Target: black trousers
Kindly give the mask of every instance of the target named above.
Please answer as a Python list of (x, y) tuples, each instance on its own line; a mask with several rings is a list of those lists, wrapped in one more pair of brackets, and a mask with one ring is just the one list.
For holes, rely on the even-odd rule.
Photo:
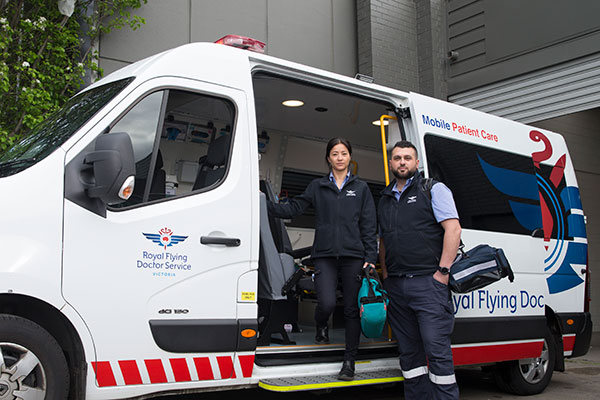
[(434, 279), (432, 275), (409, 276), (399, 277), (392, 276), (384, 281), (384, 287), (387, 291), (390, 299), (388, 310), (389, 321), (397, 341), (400, 355), (400, 363), (404, 378), (404, 392), (406, 400), (437, 399), (459, 399), (459, 391), (455, 378), (451, 347), (451, 335), (454, 325), (454, 317), (450, 291), (448, 287)]
[(338, 273), (341, 277), (342, 284), (344, 311), (345, 339), (345, 347), (344, 360), (354, 360), (358, 351), (361, 330), (360, 325), (360, 317), (358, 305), (358, 293), (361, 283), (361, 271), (364, 263), (363, 259), (349, 257), (331, 258), (327, 257), (314, 259), (315, 270), (318, 271), (315, 276), (315, 284), (318, 302), (315, 312), (316, 327), (325, 327), (336, 306), (336, 290), (338, 279)]

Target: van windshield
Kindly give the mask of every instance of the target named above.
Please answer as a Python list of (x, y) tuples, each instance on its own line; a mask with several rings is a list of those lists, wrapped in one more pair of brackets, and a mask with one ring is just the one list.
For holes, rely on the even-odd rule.
[(72, 98), (60, 109), (51, 115), (44, 121), (35, 127), (32, 132), (22, 139), (0, 156), (0, 178), (18, 173), (45, 158), (72, 136), (78, 129), (90, 119), (104, 106), (126, 87), (134, 78), (129, 78), (106, 84), (82, 93)]

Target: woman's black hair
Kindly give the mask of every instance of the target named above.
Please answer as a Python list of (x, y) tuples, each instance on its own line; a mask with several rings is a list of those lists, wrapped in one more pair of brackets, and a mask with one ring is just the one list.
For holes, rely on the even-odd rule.
[(333, 137), (328, 143), (326, 147), (325, 161), (331, 169), (331, 166), (328, 160), (329, 155), (333, 147), (339, 144), (343, 144), (347, 149), (349, 154), (352, 155), (352, 147), (349, 141), (341, 137)]

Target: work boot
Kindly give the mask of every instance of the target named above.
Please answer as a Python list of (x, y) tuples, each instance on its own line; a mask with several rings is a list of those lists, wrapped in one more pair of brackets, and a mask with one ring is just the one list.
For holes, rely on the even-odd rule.
[(326, 326), (321, 328), (317, 326), (315, 339), (315, 343), (320, 344), (328, 344), (329, 342), (328, 331), (328, 327)]
[(353, 361), (345, 360), (347, 361), (344, 361), (341, 369), (338, 375), (338, 379), (341, 380), (346, 381), (350, 381), (354, 379), (355, 366), (355, 362)]

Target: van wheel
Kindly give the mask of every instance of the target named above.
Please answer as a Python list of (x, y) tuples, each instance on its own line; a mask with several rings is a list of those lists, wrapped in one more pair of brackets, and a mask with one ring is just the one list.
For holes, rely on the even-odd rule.
[(69, 372), (64, 353), (54, 338), (47, 331), (37, 324), (29, 320), (12, 315), (0, 314), (0, 398), (32, 400), (62, 400), (68, 398), (69, 382)]
[(511, 393), (521, 395), (532, 395), (541, 393), (548, 385), (551, 379), (554, 369), (556, 350), (556, 344), (549, 330), (548, 330), (545, 336), (541, 357), (498, 363), (493, 370), (493, 376), (498, 387), (502, 390)]

